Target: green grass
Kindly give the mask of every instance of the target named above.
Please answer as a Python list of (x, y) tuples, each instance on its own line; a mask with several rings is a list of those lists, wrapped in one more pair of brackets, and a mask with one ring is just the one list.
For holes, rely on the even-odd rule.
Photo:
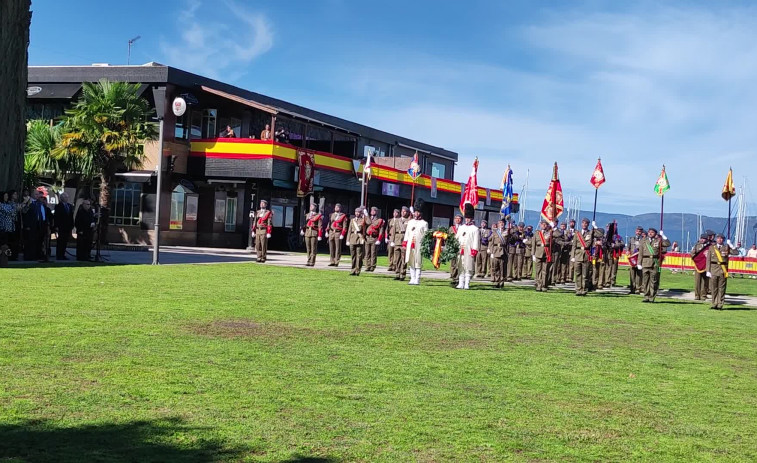
[[(379, 274), (351, 278), (346, 273), (245, 264), (183, 266), (131, 266), (0, 269), (3, 290), (0, 329), (0, 460), (19, 461), (389, 461), (755, 461), (757, 455), (757, 310), (709, 311), (706, 305), (673, 300), (644, 305), (639, 298), (596, 293), (582, 299), (562, 292), (536, 293), (529, 288), (492, 289), (482, 282), (466, 292), (450, 288), (446, 281), (426, 281), (414, 288)], [(684, 284), (686, 277), (663, 275), (663, 285)]]

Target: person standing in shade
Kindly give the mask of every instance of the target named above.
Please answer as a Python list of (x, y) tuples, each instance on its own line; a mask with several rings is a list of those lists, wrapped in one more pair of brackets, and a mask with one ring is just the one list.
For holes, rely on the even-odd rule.
[(74, 208), (69, 202), (69, 195), (65, 192), (60, 195), (60, 202), (55, 206), (54, 213), (54, 229), (57, 235), (56, 242), (56, 260), (67, 260), (65, 255), (68, 242), (71, 238), (72, 231), (74, 227)]
[(371, 272), (375, 271), (377, 260), (377, 249), (384, 237), (385, 221), (378, 216), (378, 208), (374, 207), (370, 207), (370, 224), (367, 229), (366, 234), (365, 252), (366, 270), (367, 272)]
[(261, 200), (259, 204), (259, 209), (255, 215), (255, 243), (257, 262), (264, 263), (267, 257), (268, 240), (271, 238), (272, 226), (272, 211), (267, 209), (268, 203), (266, 200)]
[(591, 254), (592, 232), (589, 228), (589, 219), (585, 217), (582, 221), (582, 228), (573, 233), (573, 237), (571, 251), (571, 263), (573, 264), (574, 274), (573, 278), (576, 288), (574, 293), (578, 296), (586, 296), (589, 276), (589, 267), (591, 264)]
[[(707, 290), (705, 286), (708, 282), (706, 273), (707, 269), (706, 267), (700, 272), (695, 269), (694, 274), (694, 286), (695, 300), (700, 301), (706, 300), (707, 296)], [(690, 253), (692, 260), (701, 253), (707, 251), (707, 247), (709, 244), (706, 234), (701, 234), (698, 242), (693, 247)]]
[(318, 207), (316, 203), (310, 203), (310, 210), (305, 218), (306, 223), (301, 233), (305, 240), (307, 255), (307, 261), (306, 266), (314, 266), (317, 254), (318, 241), (319, 243), (322, 239), (322, 215), (318, 211)]
[(464, 204), (464, 217), (465, 223), (458, 228), (456, 237), (460, 246), (459, 273), (459, 282), (456, 289), (469, 289), (470, 280), (475, 273), (476, 259), (479, 251), (480, 239), (480, 231), (473, 221), (474, 217), (474, 207), (469, 203)]
[(644, 227), (638, 226), (635, 231), (635, 235), (630, 238), (628, 246), (629, 258), (629, 284), (630, 294), (642, 293), (641, 288), (642, 273), (638, 266), (638, 258), (639, 248), (641, 241), (644, 237)]
[(488, 228), (488, 222), (482, 219), (479, 233), (480, 237), (479, 251), (476, 257), (476, 269), (475, 273), (477, 277), (483, 278), (489, 273), (489, 259), (490, 257), (488, 251), (489, 242), (493, 231)]
[(724, 243), (725, 238), (723, 234), (717, 234), (715, 243), (709, 248), (708, 265), (707, 275), (710, 279), (712, 299), (711, 309), (722, 310), (723, 308), (728, 276), (728, 266), (729, 256), (738, 256), (738, 252), (729, 239)]
[[(451, 285), (455, 286), (459, 279), (458, 259), (456, 257), (450, 261), (450, 273)], [(455, 214), (453, 221), (453, 224), (450, 228), (448, 234), (452, 234), (457, 235), (458, 230), (462, 223), (462, 216), (459, 214)]]
[(512, 223), (508, 217), (506, 217), (507, 254), (506, 265), (506, 281), (511, 282), (517, 280), (519, 276), (518, 255), (518, 249), (522, 244), (522, 238), (518, 228), (513, 226)]
[(422, 271), (422, 262), (421, 245), (424, 237), (428, 230), (428, 223), (422, 217), (420, 204), (417, 204), (413, 211), (413, 218), (407, 222), (405, 234), (402, 240), (402, 247), (404, 250), (404, 262), (410, 273), (409, 285), (419, 285)]
[(491, 270), (493, 283), (496, 288), (501, 288), (504, 284), (504, 278), (506, 251), (506, 237), (504, 228), (505, 224), (505, 220), (499, 220), (498, 224), (493, 225), (491, 240), (489, 241), (488, 252), (491, 256), (492, 266)]
[(637, 269), (642, 272), (642, 282), (641, 286), (643, 297), (642, 302), (654, 302), (659, 287), (660, 271), (662, 262), (661, 261), (664, 256), (665, 250), (671, 244), (661, 229), (658, 237), (656, 229), (650, 228), (647, 233), (647, 236), (641, 239), (639, 246), (638, 260)]
[(351, 220), (348, 228), (347, 237), (347, 245), (350, 249), (351, 261), (351, 276), (359, 276), (363, 263), (367, 229), (370, 224), (370, 220), (364, 216), (365, 210), (361, 207), (355, 208), (355, 215)]
[(82, 202), (76, 214), (74, 223), (76, 230), (77, 238), (76, 257), (77, 261), (90, 261), (92, 245), (96, 224), (96, 219), (94, 213), (91, 208), (91, 201), (85, 198)]
[(338, 266), (341, 258), (342, 246), (342, 242), (347, 232), (348, 219), (347, 215), (341, 212), (341, 206), (338, 202), (334, 207), (334, 211), (330, 217), (328, 232), (328, 240), (330, 255), (330, 261), (329, 266)]
[(547, 291), (548, 283), (548, 276), (550, 269), (550, 261), (551, 259), (550, 250), (552, 235), (549, 223), (543, 220), (540, 222), (540, 228), (532, 239), (531, 252), (534, 265), (535, 290), (541, 292)]
[(394, 259), (395, 267), (395, 279), (404, 281), (407, 272), (406, 253), (406, 249), (403, 248), (404, 244), (404, 240), (408, 222), (411, 220), (409, 216), (409, 208), (403, 205), (401, 212), (401, 216), (395, 220), (391, 228), (390, 232), (387, 236), (389, 249)]
[(564, 236), (564, 224), (557, 221), (555, 221), (555, 225), (552, 230), (551, 262), (551, 270), (548, 275), (549, 285), (558, 284), (563, 283), (560, 279), (562, 272), (562, 263), (561, 258)]
[(576, 233), (576, 222), (574, 219), (570, 219), (568, 227), (566, 231), (566, 240), (567, 246), (568, 262), (566, 272), (566, 281), (573, 282), (574, 272), (574, 262), (570, 259), (572, 259), (572, 247), (575, 231)]
[(625, 243), (622, 237), (616, 232), (613, 238), (611, 248), (611, 262), (610, 283), (610, 287), (616, 286), (617, 282), (617, 274), (619, 266), (619, 262), (622, 255), (625, 247)]
[[(522, 242), (524, 243), (524, 255), (521, 269), (521, 277), (525, 279), (533, 279), (533, 265), (532, 244), (534, 236), (533, 231), (533, 227), (529, 224), (524, 230)], [(519, 223), (519, 228), (522, 223)]]

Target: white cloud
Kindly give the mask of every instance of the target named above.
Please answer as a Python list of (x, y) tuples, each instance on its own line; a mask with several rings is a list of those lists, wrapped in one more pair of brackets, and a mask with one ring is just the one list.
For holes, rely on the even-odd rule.
[(199, 0), (191, 0), (178, 16), (177, 28), (181, 31), (179, 40), (162, 39), (160, 47), (167, 64), (215, 78), (222, 78), (226, 81), (233, 81), (245, 74), (247, 68), (255, 59), (269, 51), (273, 45), (273, 33), (270, 24), (262, 14), (249, 12), (236, 3), (229, 1), (223, 2), (223, 7), (219, 9), (217, 4), (205, 5)]

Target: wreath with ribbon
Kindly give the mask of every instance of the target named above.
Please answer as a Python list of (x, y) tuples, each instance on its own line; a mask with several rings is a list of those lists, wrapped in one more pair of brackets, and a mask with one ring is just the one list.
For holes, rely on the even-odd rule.
[(441, 264), (452, 261), (457, 258), (460, 248), (459, 243), (455, 235), (450, 233), (448, 229), (444, 227), (440, 227), (435, 230), (429, 230), (424, 236), (421, 245), (421, 253), (423, 257), (431, 260), (434, 267), (438, 269)]

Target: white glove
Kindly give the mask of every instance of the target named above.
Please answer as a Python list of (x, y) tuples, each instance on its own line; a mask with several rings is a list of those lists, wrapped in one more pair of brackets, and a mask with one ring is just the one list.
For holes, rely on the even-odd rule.
[(661, 229), (660, 232), (660, 236), (665, 240), (667, 240), (667, 238), (663, 231)]
[(270, 239), (271, 238), (271, 234), (269, 233), (267, 233), (266, 236), (267, 239)]
[(535, 256), (536, 255), (532, 256), (532, 261), (535, 262), (537, 261), (537, 257)]
[(322, 239), (321, 235), (320, 237), (319, 235), (317, 238), (317, 241), (321, 241)]
[(712, 276), (711, 273), (712, 272), (706, 272), (706, 277), (708, 277), (708, 278)]
[(592, 221), (592, 227), (594, 228), (598, 228), (598, 227), (595, 221)]
[(411, 214), (414, 213), (414, 207), (412, 206), (410, 206), (409, 210)]
[(389, 245), (390, 247), (394, 247), (395, 245), (395, 243), (394, 242), (390, 242)]
[(570, 262), (571, 260), (571, 262), (575, 262), (575, 258), (571, 258)]
[(305, 232), (304, 231), (300, 231), (300, 235), (303, 236), (305, 235)]
[(344, 237), (345, 236), (341, 235), (339, 236), (339, 240), (342, 240)]
[(385, 241), (385, 243), (389, 244), (390, 242), (389, 238), (386, 238)]
[(734, 248), (734, 247), (731, 241), (730, 240), (730, 239), (726, 241), (726, 243), (730, 248)]
[(346, 245), (349, 247), (350, 246), (350, 242), (348, 241), (347, 240)]
[(643, 268), (641, 264), (639, 264), (638, 266), (637, 264), (637, 269), (640, 270), (644, 269)]

